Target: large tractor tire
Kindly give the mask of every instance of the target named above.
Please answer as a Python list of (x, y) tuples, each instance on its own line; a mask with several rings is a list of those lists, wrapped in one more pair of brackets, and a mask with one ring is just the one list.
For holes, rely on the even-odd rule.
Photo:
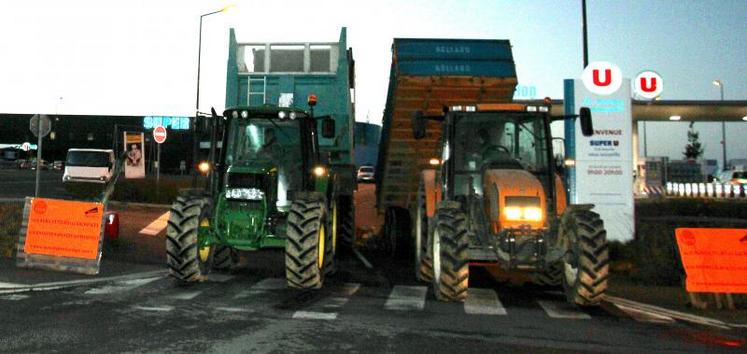
[(337, 224), (336, 228), (337, 236), (337, 244), (336, 248), (347, 254), (352, 254), (352, 250), (355, 248), (356, 240), (355, 217), (355, 206), (352, 196), (341, 196), (337, 198)]
[(236, 266), (238, 262), (238, 254), (237, 250), (227, 246), (215, 246), (213, 257), (213, 269), (225, 270), (229, 270)]
[(468, 232), (467, 219), (464, 213), (456, 207), (439, 207), (435, 216), (435, 226), (430, 244), (433, 264), (433, 275), (432, 282), (436, 298), (441, 301), (458, 302), (465, 301), (468, 294), (469, 271), (468, 256)]
[(325, 242), (325, 251), (323, 269), (324, 276), (333, 275), (336, 271), (336, 259), (335, 259), (338, 249), (340, 226), (338, 202), (333, 202), (329, 207), (328, 215), (329, 215), (327, 227), (329, 235), (329, 242)]
[(541, 272), (536, 272), (531, 274), (530, 278), (533, 284), (540, 286), (547, 287), (557, 287), (561, 285), (563, 278), (563, 262), (555, 262), (547, 265), (547, 270)]
[(593, 306), (599, 304), (607, 287), (609, 259), (606, 232), (602, 221), (598, 214), (589, 210), (574, 210), (565, 218), (561, 227), (561, 237), (565, 238), (567, 242), (566, 254), (563, 260), (563, 285), (567, 300), (571, 303), (580, 306)]
[(433, 277), (432, 257), (428, 249), (429, 221), (426, 209), (426, 203), (424, 187), (421, 183), (417, 197), (417, 208), (413, 216), (414, 226), (413, 232), (414, 234), (414, 255), (415, 275), (418, 280), (429, 283), (432, 281)]
[(326, 244), (330, 238), (327, 233), (326, 205), (323, 201), (311, 198), (299, 198), (292, 203), (288, 218), (288, 229), (285, 249), (286, 277), (288, 286), (293, 288), (306, 289), (316, 289), (322, 286), (324, 278), (324, 259), (327, 251)]
[(411, 220), (408, 210), (400, 207), (388, 207), (385, 212), (384, 229), (384, 240), (385, 248), (391, 257), (402, 260), (408, 258), (410, 249), (410, 244), (412, 239), (411, 232)]
[(167, 263), (170, 275), (180, 281), (189, 282), (204, 280), (213, 265), (214, 253), (212, 247), (198, 247), (198, 229), (203, 226), (209, 225), (211, 206), (210, 200), (205, 197), (184, 195), (177, 197), (170, 210), (170, 216), (167, 227), (166, 243)]

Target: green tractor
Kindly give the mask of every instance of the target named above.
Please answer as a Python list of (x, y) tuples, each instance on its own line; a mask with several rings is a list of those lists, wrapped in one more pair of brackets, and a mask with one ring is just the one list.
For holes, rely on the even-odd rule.
[(182, 191), (172, 206), (168, 223), (166, 240), (167, 264), (171, 276), (182, 282), (202, 281), (212, 269), (228, 269), (236, 265), (239, 251), (253, 251), (270, 248), (284, 248), (287, 283), (289, 287), (303, 289), (321, 288), (326, 274), (333, 272), (339, 225), (345, 225), (344, 212), (338, 220), (337, 204), (339, 198), (335, 186), (336, 177), (321, 158), (318, 141), (317, 121), (321, 119), (321, 135), (326, 138), (334, 137), (334, 119), (312, 116), (316, 97), (310, 96), (310, 111), (272, 106), (250, 107), (233, 107), (226, 109), (222, 117), (212, 111), (210, 162), (203, 163), (200, 169), (207, 177), (206, 189)]

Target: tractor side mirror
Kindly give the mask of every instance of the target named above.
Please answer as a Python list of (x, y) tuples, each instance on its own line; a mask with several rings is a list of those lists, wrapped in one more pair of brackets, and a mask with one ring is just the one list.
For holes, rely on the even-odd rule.
[(592, 136), (593, 134), (593, 128), (591, 110), (587, 107), (581, 107), (580, 110), (579, 116), (582, 134), (587, 137)]
[(326, 118), (322, 120), (322, 137), (327, 139), (334, 138), (335, 136), (335, 120), (332, 118)]
[(211, 112), (212, 118), (219, 118), (219, 116), (216, 111), (214, 107), (211, 107)]
[(425, 137), (426, 133), (426, 121), (423, 117), (423, 112), (419, 110), (413, 114), (412, 119), (413, 139), (419, 140)]

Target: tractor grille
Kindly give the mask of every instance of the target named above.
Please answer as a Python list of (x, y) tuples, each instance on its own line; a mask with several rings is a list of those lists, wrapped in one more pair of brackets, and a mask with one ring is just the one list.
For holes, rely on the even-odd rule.
[(232, 173), (228, 175), (228, 186), (234, 188), (257, 188), (264, 191), (270, 184), (270, 176), (266, 174), (244, 173)]

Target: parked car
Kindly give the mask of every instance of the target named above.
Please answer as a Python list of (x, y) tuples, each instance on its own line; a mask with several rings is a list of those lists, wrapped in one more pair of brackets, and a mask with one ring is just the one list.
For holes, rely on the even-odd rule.
[(374, 180), (374, 176), (375, 170), (373, 166), (369, 166), (365, 165), (367, 166), (361, 166), (358, 170), (357, 174), (357, 178), (358, 182), (373, 182)]
[(63, 182), (83, 182), (106, 183), (110, 180), (112, 176), (115, 159), (114, 151), (110, 149), (68, 149), (67, 156), (64, 166), (64, 171), (62, 179)]
[(64, 166), (64, 165), (63, 161), (59, 160), (57, 160), (52, 163), (51, 168), (54, 170), (62, 170)]
[(35, 158), (30, 161), (30, 169), (32, 170), (36, 170), (38, 166), (38, 168), (41, 170), (47, 170), (48, 168), (48, 164), (45, 160), (41, 159), (37, 166), (37, 158), (36, 160)]
[(742, 169), (736, 169), (724, 171), (719, 174), (717, 178), (719, 183), (729, 184), (736, 185), (747, 184), (747, 172)]

